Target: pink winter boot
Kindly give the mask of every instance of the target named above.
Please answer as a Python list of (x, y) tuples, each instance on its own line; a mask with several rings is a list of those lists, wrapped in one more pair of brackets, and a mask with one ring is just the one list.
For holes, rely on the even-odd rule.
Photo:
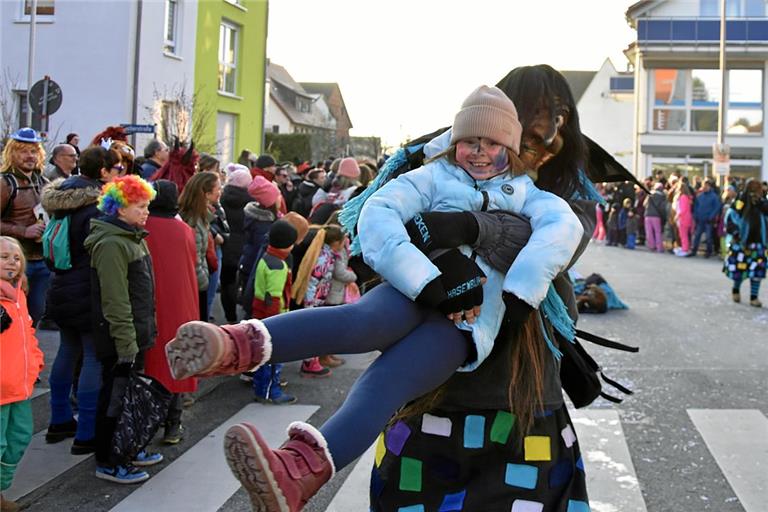
[(232, 375), (256, 369), (270, 359), (272, 350), (271, 336), (262, 322), (254, 318), (237, 324), (220, 326), (200, 321), (191, 321), (180, 326), (174, 339), (166, 345), (166, 355), (171, 373), (175, 379), (179, 380), (195, 375), (201, 376)]
[(254, 510), (266, 512), (296, 512), (301, 510), (307, 502), (335, 473), (335, 468), (325, 440), (320, 432), (311, 425), (301, 422), (293, 422), (288, 429), (289, 438), (278, 450), (271, 449), (255, 427), (247, 423), (236, 424), (227, 430), (224, 443), (225, 456), (232, 472), (250, 495)]

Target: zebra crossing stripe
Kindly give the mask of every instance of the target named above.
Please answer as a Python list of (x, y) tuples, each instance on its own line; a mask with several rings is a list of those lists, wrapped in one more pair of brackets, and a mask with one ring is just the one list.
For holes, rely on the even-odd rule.
[(33, 436), (32, 440), (18, 466), (12, 485), (7, 491), (3, 491), (3, 495), (9, 500), (16, 500), (30, 493), (93, 455), (70, 455), (71, 440), (51, 444), (45, 443), (46, 428)]
[(134, 512), (138, 510), (182, 510), (186, 512), (209, 512), (219, 509), (241, 486), (231, 473), (224, 458), (223, 440), (226, 429), (234, 423), (248, 421), (258, 426), (261, 433), (272, 446), (278, 446), (285, 440), (287, 426), (294, 421), (305, 421), (320, 407), (307, 405), (292, 405), (280, 406), (256, 404), (249, 404), (223, 423), (113, 508), (111, 512)]
[(587, 488), (591, 509), (596, 512), (620, 511), (625, 512), (647, 512), (646, 507), (623, 431), (618, 411), (611, 409), (584, 409), (570, 412), (573, 423), (576, 430), (587, 477)]
[[(572, 419), (577, 433), (583, 459), (586, 467), (587, 483), (591, 509), (596, 512), (647, 512), (620, 422), (618, 412), (614, 410), (587, 409), (571, 412)], [(375, 444), (361, 457), (325, 512), (356, 512), (369, 509), (368, 491), (371, 471), (375, 455)]]
[(325, 512), (340, 512), (363, 511), (369, 510), (369, 495), (368, 491), (370, 483), (370, 473), (374, 463), (376, 448), (375, 442), (359, 459), (350, 473), (342, 486), (332, 500)]
[(758, 410), (687, 409), (691, 419), (746, 512), (764, 511), (768, 500), (768, 434), (768, 419)]

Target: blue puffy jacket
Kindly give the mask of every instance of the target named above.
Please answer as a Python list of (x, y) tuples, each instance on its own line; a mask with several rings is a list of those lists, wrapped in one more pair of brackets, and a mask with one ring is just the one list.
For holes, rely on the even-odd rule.
[[(367, 200), (362, 209), (358, 224), (358, 233), (365, 262), (411, 300), (415, 299), (426, 285), (440, 275), (439, 270), (423, 253), (412, 244), (404, 226), (417, 213), (429, 211), (479, 211), (483, 209), (484, 193), (488, 196), (487, 210), (504, 210), (522, 214), (530, 219), (533, 233), (505, 276), (492, 268), (479, 256), (476, 261), (488, 278), (483, 288), (484, 300), (481, 314), (474, 324), (461, 323), (459, 328), (472, 332), (478, 355), (477, 359), (460, 369), (468, 372), (477, 367), (491, 351), (505, 310), (501, 295), (502, 291), (511, 292), (532, 306), (537, 308), (545, 296), (552, 280), (570, 261), (582, 237), (583, 227), (567, 203), (553, 194), (539, 190), (527, 175), (514, 177), (504, 174), (487, 180), (477, 181), (461, 168), (441, 158), (390, 181)], [(447, 148), (451, 134), (450, 129), (425, 146), (425, 157), (430, 158)], [(472, 248), (465, 246), (459, 249), (468, 256)]]

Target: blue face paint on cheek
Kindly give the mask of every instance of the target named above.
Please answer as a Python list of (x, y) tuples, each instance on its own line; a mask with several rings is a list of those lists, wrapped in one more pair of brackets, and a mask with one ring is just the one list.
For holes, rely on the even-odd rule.
[(502, 149), (497, 156), (493, 159), (493, 164), (496, 170), (499, 171), (506, 169), (508, 166), (509, 161), (508, 156), (506, 149)]

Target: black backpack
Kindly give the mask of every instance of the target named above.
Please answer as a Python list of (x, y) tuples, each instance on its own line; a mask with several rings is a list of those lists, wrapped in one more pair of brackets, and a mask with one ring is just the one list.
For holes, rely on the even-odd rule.
[(606, 393), (602, 389), (603, 381), (626, 395), (633, 395), (632, 391), (604, 375), (602, 369), (579, 342), (579, 338), (601, 346), (618, 350), (635, 353), (639, 351), (638, 347), (629, 346), (576, 329), (576, 336), (572, 342), (567, 340), (561, 335), (555, 331), (559, 343), (559, 347), (562, 353), (560, 371), (561, 386), (577, 409), (588, 406), (599, 396), (614, 403), (620, 403), (624, 400)]

